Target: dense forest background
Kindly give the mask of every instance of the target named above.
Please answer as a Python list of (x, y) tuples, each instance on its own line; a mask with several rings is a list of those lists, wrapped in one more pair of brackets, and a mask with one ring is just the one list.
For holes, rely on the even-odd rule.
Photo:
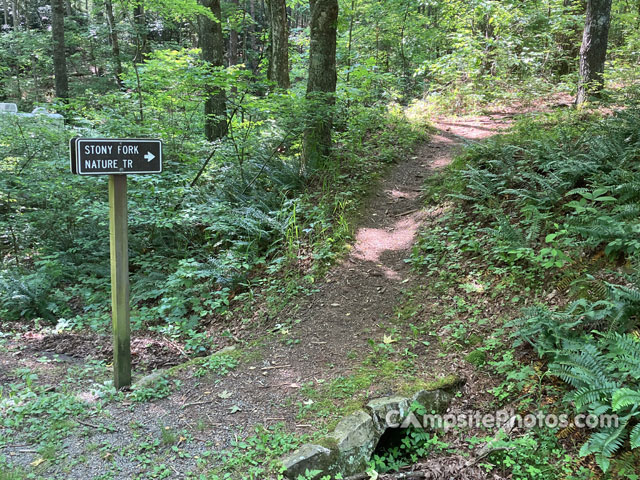
[[(427, 100), (414, 109), (422, 115), (446, 107), (462, 112), (496, 100), (521, 102), (559, 91), (574, 96), (579, 80), (579, 56), (586, 4), (580, 1), (459, 1), (311, 2), (176, 2), (25, 2), (6, 0), (2, 5), (3, 28), (0, 37), (0, 100), (17, 103), (22, 113), (41, 105), (65, 116), (66, 126), (9, 114), (1, 117), (2, 286), (7, 292), (0, 304), (6, 318), (40, 318), (96, 325), (108, 314), (106, 215), (103, 179), (77, 179), (67, 174), (67, 140), (74, 136), (158, 137), (166, 143), (166, 172), (160, 177), (135, 179), (130, 196), (134, 319), (136, 326), (162, 324), (161, 329), (191, 334), (201, 318), (228, 310), (229, 299), (243, 290), (256, 268), (275, 272), (284, 264), (313, 254), (302, 245), (323, 244), (317, 255), (330, 257), (334, 236), (347, 235), (329, 221), (351, 208), (355, 193), (393, 150), (410, 144), (416, 134), (402, 109), (416, 98)], [(634, 78), (640, 38), (637, 6), (625, 1), (613, 1), (606, 76), (609, 85), (630, 83)], [(215, 290), (215, 298), (199, 301), (208, 290)], [(318, 45), (312, 62), (309, 46)]]
[[(638, 67), (640, 47), (640, 4), (627, 0), (420, 0), (228, 0), (77, 0), (0, 0), (0, 102), (17, 104), (19, 113), (0, 113), (0, 321), (11, 331), (110, 331), (107, 178), (73, 176), (69, 171), (69, 140), (74, 137), (152, 137), (164, 141), (164, 174), (129, 178), (129, 232), (132, 328), (175, 341), (185, 356), (206, 355), (235, 337), (237, 324), (253, 324), (276, 315), (296, 293), (307, 292), (345, 250), (363, 199), (386, 169), (428, 136), (431, 116), (489, 112), (507, 105), (524, 110), (552, 110), (549, 118), (517, 122), (511, 135), (472, 147), (446, 175), (425, 186), (426, 203), (450, 200), (459, 208), (421, 236), (408, 261), (418, 272), (458, 286), (458, 265), (477, 267), (478, 278), (498, 278), (494, 299), (507, 291), (522, 291), (512, 304), (531, 307), (523, 295), (546, 302), (549, 286), (559, 279), (583, 296), (574, 303), (531, 308), (507, 327), (520, 331), (518, 339), (551, 365), (551, 373), (574, 387), (566, 402), (582, 411), (616, 411), (627, 416), (618, 431), (600, 431), (582, 442), (584, 456), (595, 454), (600, 470), (608, 471), (612, 455), (640, 446), (638, 415), (640, 356), (636, 337), (640, 295), (637, 264), (638, 241)], [(506, 380), (499, 400), (520, 396), (520, 387), (542, 392), (548, 375), (498, 352), (497, 341), (476, 348)], [(539, 451), (522, 443), (515, 448), (534, 463)], [(592, 64), (585, 49), (592, 41), (602, 61)], [(34, 393), (26, 382), (15, 391)], [(475, 348), (466, 336), (460, 348)], [(550, 478), (530, 473), (517, 478)]]

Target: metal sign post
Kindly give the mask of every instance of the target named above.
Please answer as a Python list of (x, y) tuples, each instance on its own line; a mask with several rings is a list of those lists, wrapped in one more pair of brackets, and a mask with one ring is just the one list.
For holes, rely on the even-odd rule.
[(112, 301), (113, 351), (114, 385), (116, 389), (129, 386), (131, 382), (130, 319), (127, 220), (127, 174), (162, 173), (162, 141), (153, 139), (93, 139), (75, 138), (70, 141), (72, 173), (82, 175), (108, 175), (111, 277)]

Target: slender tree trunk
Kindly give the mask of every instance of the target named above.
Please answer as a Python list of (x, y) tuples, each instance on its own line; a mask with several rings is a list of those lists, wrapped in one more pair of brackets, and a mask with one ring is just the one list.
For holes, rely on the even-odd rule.
[(24, 25), (25, 31), (29, 31), (30, 29), (30, 11), (29, 7), (28, 0), (24, 0), (23, 4), (22, 5), (24, 13), (24, 20), (25, 18)]
[[(580, 25), (576, 25), (555, 34), (556, 41), (559, 46), (562, 53), (557, 60), (555, 64), (552, 68), (559, 75), (565, 75), (575, 70), (575, 59), (579, 54), (579, 46), (576, 45), (576, 38), (578, 38), (580, 33)], [(563, 15), (581, 15), (585, 13), (586, 6), (571, 0), (563, 0)]]
[(241, 46), (242, 44), (242, 61), (247, 67), (247, 44), (248, 38), (247, 33), (248, 29), (246, 24), (247, 10), (246, 6), (246, 2), (244, 2), (243, 7), (243, 13), (241, 25), (242, 39)]
[(378, 19), (376, 19), (376, 24), (375, 31), (376, 31), (375, 38), (375, 65), (378, 66), (379, 62), (379, 52), (380, 48), (379, 39), (379, 30)]
[(135, 63), (140, 63), (144, 61), (144, 57), (148, 52), (146, 19), (143, 5), (140, 0), (135, 4), (133, 13), (134, 17), (134, 21), (136, 32), (136, 39), (137, 43), (136, 48), (136, 52), (134, 60)]
[[(234, 25), (230, 25), (229, 38), (229, 66), (238, 64), (238, 47), (239, 41), (238, 32)], [(231, 0), (231, 2), (235, 7), (234, 11), (238, 10), (239, 4), (239, 0)]]
[(269, 58), (268, 78), (277, 84), (280, 88), (286, 89), (290, 88), (288, 49), (289, 30), (285, 0), (267, 0), (267, 5), (270, 29)]
[(588, 0), (585, 25), (580, 53), (580, 79), (576, 103), (581, 104), (587, 101), (590, 96), (597, 96), (604, 86), (604, 81), (603, 77), (609, 31), (612, 0)]
[(408, 75), (408, 68), (406, 56), (404, 48), (405, 38), (405, 30), (407, 18), (409, 11), (409, 2), (407, 1), (405, 8), (401, 30), (400, 37), (400, 52), (402, 63), (402, 73), (404, 86), (402, 87), (406, 89), (406, 83)]
[(336, 64), (336, 37), (338, 13), (338, 0), (310, 0), (311, 12), (310, 35), (309, 71), (307, 87), (307, 97), (310, 102), (309, 118), (310, 122), (304, 133), (303, 145), (304, 167), (319, 167), (329, 155), (331, 146), (332, 108), (334, 104), (337, 79)]
[(13, 26), (14, 30), (18, 30), (20, 25), (20, 17), (18, 4), (18, 0), (13, 0), (13, 8), (12, 12), (13, 18)]
[(115, 79), (120, 89), (124, 87), (121, 78), (122, 72), (122, 66), (120, 56), (119, 40), (117, 33), (115, 20), (113, 12), (112, 0), (105, 0), (105, 10), (109, 31), (109, 35), (112, 48), (112, 55), (114, 63), (114, 71)]
[[(220, 0), (201, 0), (202, 5), (210, 9), (217, 21), (203, 16), (199, 17), (199, 25), (200, 35), (199, 42), (203, 60), (209, 63), (212, 68), (224, 66), (224, 41), (221, 24), (221, 13)], [(208, 86), (206, 90), (206, 97), (204, 109), (205, 119), (205, 135), (209, 142), (223, 137), (227, 134), (226, 111), (226, 95), (224, 90), (218, 87)]]
[(40, 101), (40, 99), (39, 84), (37, 72), (37, 59), (36, 57), (33, 53), (30, 57), (31, 61), (31, 68), (33, 77), (36, 103)]
[(256, 67), (253, 56), (253, 53), (257, 51), (256, 48), (256, 19), (255, 4), (255, 0), (249, 0), (249, 10), (250, 16), (252, 21), (249, 27), (248, 37), (249, 39), (249, 52), (251, 53), (246, 55), (245, 62), (249, 70), (255, 73)]
[(68, 80), (65, 50), (64, 25), (64, 0), (53, 0), (52, 5), (52, 31), (53, 57), (55, 81), (55, 91), (56, 97), (63, 99), (68, 98)]
[(356, 0), (351, 0), (351, 12), (348, 34), (347, 57), (347, 66), (346, 83), (348, 84), (350, 80), (350, 74), (352, 62), (352, 57), (351, 59), (352, 51), (352, 42), (354, 23), (356, 15), (355, 9), (356, 7)]
[(8, 2), (7, 0), (3, 0), (3, 5), (4, 21), (3, 25), (8, 25)]

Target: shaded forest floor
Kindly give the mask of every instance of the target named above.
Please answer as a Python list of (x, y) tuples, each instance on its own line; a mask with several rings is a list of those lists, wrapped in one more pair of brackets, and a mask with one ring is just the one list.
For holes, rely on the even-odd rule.
[[(142, 386), (125, 396), (99, 384), (109, 379), (110, 343), (84, 334), (24, 335), (22, 339), (5, 340), (0, 351), (0, 380), (4, 384), (21, 380), (39, 385), (40, 411), (28, 411), (19, 436), (1, 439), (0, 448), (18, 478), (29, 473), (37, 477), (74, 479), (193, 478), (268, 478), (279, 456), (305, 439), (332, 428), (339, 418), (375, 397), (414, 390), (453, 374), (465, 379), (465, 387), (451, 408), (492, 411), (492, 397), (486, 393), (500, 381), (464, 359), (480, 340), (492, 335), (492, 321), (511, 314), (487, 292), (464, 289), (443, 292), (429, 288), (429, 278), (413, 272), (407, 262), (418, 231), (443, 212), (443, 205), (427, 208), (421, 196), (425, 179), (449, 163), (465, 142), (480, 141), (509, 127), (515, 112), (498, 111), (479, 116), (459, 118), (438, 118), (430, 141), (418, 147), (414, 154), (393, 166), (379, 183), (362, 212), (349, 253), (320, 280), (310, 294), (300, 296), (276, 316), (244, 330), (240, 338), (228, 340), (234, 346), (212, 356), (187, 362), (146, 378)], [(137, 372), (179, 363), (184, 359), (179, 347), (158, 337), (133, 338)], [(44, 434), (37, 418), (54, 417), (55, 425)], [(469, 316), (485, 318), (489, 322), (467, 323)], [(15, 392), (16, 403), (34, 401)], [(465, 327), (463, 338), (458, 338), (457, 327)]]

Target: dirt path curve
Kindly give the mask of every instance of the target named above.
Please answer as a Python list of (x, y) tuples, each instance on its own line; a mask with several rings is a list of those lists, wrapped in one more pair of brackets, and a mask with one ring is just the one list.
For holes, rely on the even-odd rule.
[[(324, 377), (329, 364), (333, 375), (348, 372), (354, 363), (346, 354), (366, 350), (368, 339), (377, 336), (382, 339), (379, 321), (392, 315), (402, 292), (413, 286), (418, 279), (413, 276), (405, 260), (409, 255), (419, 229), (427, 216), (420, 194), (426, 178), (436, 170), (448, 165), (459, 149), (465, 144), (492, 136), (509, 125), (512, 115), (498, 113), (488, 116), (459, 119), (441, 118), (435, 121), (437, 132), (410, 157), (393, 167), (376, 190), (363, 214), (355, 234), (355, 241), (349, 255), (329, 272), (310, 301), (302, 306), (298, 315), (299, 325), (291, 334), (299, 343), (288, 352), (291, 368), (278, 370), (279, 383), (297, 382)], [(277, 358), (283, 355), (282, 349), (274, 346), (272, 356)]]
[[(143, 404), (110, 403), (97, 416), (90, 418), (90, 425), (83, 435), (73, 434), (64, 441), (63, 460), (47, 468), (47, 474), (54, 478), (76, 479), (107, 478), (123, 479), (146, 478), (152, 468), (162, 465), (172, 472), (170, 478), (191, 478), (185, 472), (202, 471), (197, 459), (211, 451), (229, 449), (233, 441), (251, 434), (257, 425), (272, 425), (283, 421), (290, 432), (309, 433), (308, 425), (298, 419), (299, 403), (304, 401), (301, 386), (310, 381), (327, 382), (350, 373), (370, 351), (368, 340), (382, 340), (383, 331), (381, 323), (392, 316), (403, 292), (419, 281), (405, 261), (409, 255), (417, 233), (427, 214), (419, 194), (426, 177), (436, 169), (447, 165), (462, 144), (491, 136), (508, 126), (511, 116), (502, 112), (486, 116), (461, 119), (436, 119), (437, 132), (410, 157), (392, 167), (376, 189), (362, 215), (350, 253), (319, 282), (318, 291), (300, 302), (299, 308), (286, 309), (276, 321), (290, 326), (287, 336), (269, 338), (253, 352), (242, 352), (248, 355), (238, 367), (225, 376), (209, 375), (195, 377), (193, 369), (180, 372), (181, 387), (167, 398)], [(179, 453), (149, 453), (140, 447), (160, 438), (172, 440), (166, 431), (177, 437)], [(35, 453), (24, 455), (16, 451), (14, 459), (26, 466), (38, 457)]]

